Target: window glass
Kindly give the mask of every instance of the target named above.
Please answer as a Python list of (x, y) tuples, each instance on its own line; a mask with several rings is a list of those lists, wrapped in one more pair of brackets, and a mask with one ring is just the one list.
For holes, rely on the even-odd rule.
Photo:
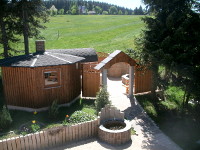
[(59, 71), (61, 70), (58, 70), (54, 69), (56, 70), (50, 70), (46, 71), (48, 70), (44, 71), (44, 73), (45, 87), (50, 87), (59, 86), (60, 84), (60, 80), (59, 75), (60, 77), (60, 72)]

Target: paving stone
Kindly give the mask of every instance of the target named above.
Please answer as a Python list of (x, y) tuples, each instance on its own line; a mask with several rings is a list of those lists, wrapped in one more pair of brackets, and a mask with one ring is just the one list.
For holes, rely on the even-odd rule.
[(139, 104), (135, 98), (135, 100), (131, 100), (127, 98), (128, 97), (124, 94), (125, 92), (125, 87), (123, 87), (120, 79), (116, 80), (116, 79), (113, 81), (108, 79), (108, 88), (107, 88), (110, 94), (110, 99), (112, 102), (112, 104), (125, 113), (125, 118), (131, 121), (132, 127), (134, 127), (136, 134), (131, 136), (132, 140), (132, 142), (121, 146), (112, 146), (105, 143), (101, 143), (95, 138), (78, 142), (70, 144), (71, 145), (66, 145), (52, 149), (50, 150), (62, 150), (66, 149), (75, 150), (85, 150), (89, 149), (98, 150), (110, 149), (115, 150), (122, 150), (120, 149), (129, 150), (181, 150), (181, 148), (176, 144), (158, 128), (154, 122), (148, 116), (144, 111)]

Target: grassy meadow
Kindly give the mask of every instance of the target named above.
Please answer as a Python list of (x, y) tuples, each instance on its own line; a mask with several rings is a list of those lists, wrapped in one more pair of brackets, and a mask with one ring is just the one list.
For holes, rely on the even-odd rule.
[[(82, 48), (93, 48), (97, 51), (106, 52), (112, 52), (115, 50), (125, 50), (128, 48), (134, 48), (134, 37), (138, 35), (144, 27), (144, 23), (140, 20), (142, 16), (126, 15), (121, 16), (119, 15), (76, 15), (60, 15), (48, 18), (50, 19), (48, 23), (46, 23), (46, 29), (41, 31), (41, 36), (45, 37), (46, 43), (46, 49), (59, 49)], [(35, 51), (35, 46), (34, 41), (37, 39), (33, 38), (30, 41), (30, 51), (33, 52)], [(12, 46), (19, 50), (23, 50), (23, 45), (22, 41), (19, 43)], [(1, 50), (2, 52), (2, 47)]]

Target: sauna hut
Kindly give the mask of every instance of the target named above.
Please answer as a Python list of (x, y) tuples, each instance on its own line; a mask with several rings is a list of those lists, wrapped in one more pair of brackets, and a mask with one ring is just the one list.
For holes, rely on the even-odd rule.
[(51, 101), (57, 100), (59, 104), (68, 104), (78, 99), (81, 93), (81, 67), (80, 63), (93, 62), (98, 60), (95, 50), (90, 48), (72, 49), (63, 49), (45, 50), (45, 41), (36, 41), (36, 52), (32, 54), (26, 55), (16, 56), (9, 58), (0, 60), (0, 64), (2, 71), (2, 77), (4, 92), (4, 96), (7, 104), (10, 109), (20, 109), (24, 110), (45, 109), (53, 102)]

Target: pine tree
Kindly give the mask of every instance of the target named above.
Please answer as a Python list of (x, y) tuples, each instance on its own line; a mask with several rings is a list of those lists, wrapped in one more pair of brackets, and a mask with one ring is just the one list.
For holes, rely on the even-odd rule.
[(13, 7), (13, 3), (8, 1), (9, 0), (4, 0), (0, 1), (0, 44), (2, 44), (4, 49), (3, 54), (2, 54), (4, 58), (6, 58), (10, 56), (12, 56), (12, 52), (18, 52), (12, 48), (11, 49), (10, 43), (18, 41), (19, 40), (15, 37), (14, 36), (15, 22), (15, 18), (13, 17), (13, 13), (12, 11)]
[[(200, 82), (198, 78), (200, 70), (200, 62), (198, 56), (200, 56), (200, 19), (200, 15), (194, 11), (192, 7), (195, 1), (189, 0), (172, 0), (158, 1), (144, 0), (145, 3), (148, 4), (151, 9), (155, 11), (155, 17), (146, 17), (143, 19), (147, 26), (147, 29), (143, 33), (142, 37), (139, 41), (138, 47), (141, 51), (141, 56), (144, 62), (151, 64), (154, 72), (154, 91), (158, 85), (159, 81), (158, 71), (158, 66), (163, 65), (168, 72), (168, 77), (172, 79), (170, 74), (174, 73), (173, 74), (176, 78), (177, 83), (185, 90), (186, 94), (185, 100), (187, 105), (190, 96), (192, 95), (197, 98), (200, 98), (200, 93), (196, 91), (200, 89)], [(168, 83), (171, 80), (167, 80)]]
[(141, 5), (138, 10), (138, 15), (144, 15), (144, 13)]
[(15, 8), (16, 14), (16, 18), (18, 18), (18, 25), (17, 32), (18, 34), (22, 34), (24, 38), (24, 42), (25, 54), (29, 54), (29, 38), (34, 37), (39, 38), (40, 29), (44, 29), (46, 27), (40, 23), (48, 21), (48, 16), (46, 12), (46, 8), (43, 5), (42, 1), (40, 0), (18, 0)]
[(138, 15), (138, 9), (137, 6), (134, 10), (134, 15)]

